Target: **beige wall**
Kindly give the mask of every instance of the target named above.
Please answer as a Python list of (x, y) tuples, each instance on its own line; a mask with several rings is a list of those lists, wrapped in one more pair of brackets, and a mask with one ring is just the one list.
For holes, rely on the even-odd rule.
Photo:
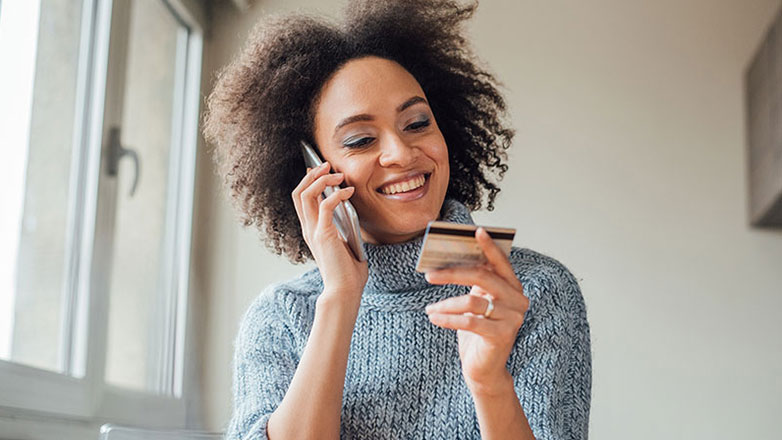
[[(505, 84), (517, 137), (497, 210), (475, 216), (482, 223), (518, 227), (515, 244), (549, 254), (566, 264), (581, 282), (592, 330), (594, 372), (591, 435), (595, 439), (695, 439), (772, 438), (778, 435), (777, 418), (782, 411), (782, 270), (782, 230), (752, 230), (748, 226), (742, 79), (743, 70), (780, 5), (780, 0), (532, 1), (483, 1), (470, 29), (477, 51)], [(208, 427), (220, 429), (230, 415), (231, 346), (242, 311), (267, 283), (292, 276), (302, 270), (264, 252), (254, 231), (242, 231), (237, 225), (202, 152), (196, 226), (197, 288), (208, 297), (205, 394)], [(207, 48), (207, 72), (228, 61), (250, 26), (262, 13), (303, 7), (307, 11), (336, 9), (342, 1), (263, 1), (241, 15), (224, 5), (215, 9), (213, 33)]]

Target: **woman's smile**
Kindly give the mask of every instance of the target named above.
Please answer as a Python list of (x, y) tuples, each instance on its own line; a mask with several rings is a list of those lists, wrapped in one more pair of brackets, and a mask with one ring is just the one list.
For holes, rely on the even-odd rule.
[(382, 186), (376, 190), (391, 200), (414, 200), (423, 196), (426, 190), (428, 181), (428, 177), (431, 173), (414, 172), (402, 178), (394, 180)]

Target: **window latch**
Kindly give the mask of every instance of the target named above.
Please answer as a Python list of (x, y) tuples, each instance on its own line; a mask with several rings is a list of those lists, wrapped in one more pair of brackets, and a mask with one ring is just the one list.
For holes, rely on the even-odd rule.
[(129, 156), (133, 160), (134, 166), (134, 176), (129, 196), (133, 196), (137, 187), (140, 173), (140, 161), (137, 152), (131, 149), (125, 148), (122, 146), (120, 138), (120, 127), (111, 127), (109, 135), (108, 168), (108, 174), (111, 176), (118, 176), (119, 161), (125, 156)]

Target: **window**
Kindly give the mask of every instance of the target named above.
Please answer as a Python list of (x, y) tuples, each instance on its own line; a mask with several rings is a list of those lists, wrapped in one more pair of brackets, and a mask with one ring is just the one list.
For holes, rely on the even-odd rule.
[(14, 418), (17, 411), (76, 420), (97, 420), (140, 425), (184, 427), (183, 374), (191, 226), (200, 83), (202, 32), (199, 3), (183, 0), (0, 0), (0, 143), (7, 158), (0, 162), (0, 206), (4, 207), (0, 227), (0, 417)]

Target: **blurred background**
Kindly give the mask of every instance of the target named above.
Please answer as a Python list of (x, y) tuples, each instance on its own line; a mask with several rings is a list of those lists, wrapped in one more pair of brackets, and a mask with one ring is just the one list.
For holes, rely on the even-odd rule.
[[(301, 11), (338, 18), (345, 0), (1, 0), (0, 11), (0, 145), (6, 157), (0, 165), (0, 207), (0, 439), (96, 438), (99, 425), (109, 422), (142, 427), (222, 431), (230, 418), (233, 341), (243, 312), (265, 286), (308, 270), (267, 252), (256, 230), (242, 229), (213, 166), (210, 149), (197, 132), (217, 72), (237, 54), (254, 23), (267, 14)], [(577, 277), (585, 299), (592, 336), (593, 378), (590, 437), (597, 439), (678, 439), (779, 438), (777, 419), (782, 407), (782, 227), (753, 225), (745, 75), (782, 11), (781, 0), (536, 1), (483, 0), (467, 29), (476, 53), (503, 84), (516, 136), (495, 211), (475, 213), (476, 223), (517, 227), (515, 244), (558, 258)], [(782, 67), (771, 77), (782, 84)]]

